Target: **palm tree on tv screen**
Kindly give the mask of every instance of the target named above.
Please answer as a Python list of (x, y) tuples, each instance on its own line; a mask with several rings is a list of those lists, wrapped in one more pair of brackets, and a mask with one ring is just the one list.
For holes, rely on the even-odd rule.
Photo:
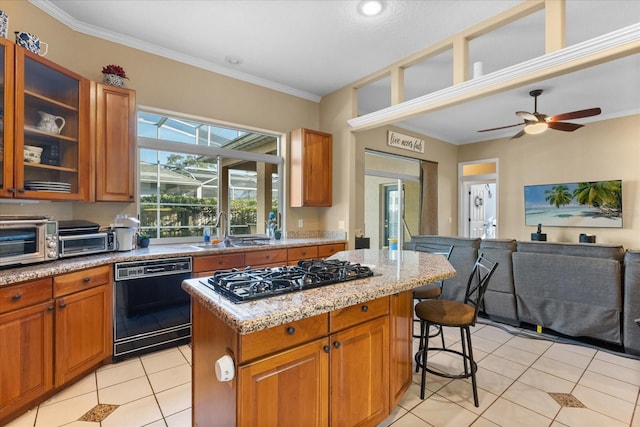
[(599, 181), (597, 182), (580, 182), (573, 192), (573, 196), (579, 204), (593, 207), (610, 216), (621, 216), (621, 181)]
[(545, 200), (546, 201), (558, 208), (561, 206), (569, 205), (573, 198), (571, 193), (566, 185), (556, 185), (549, 189), (545, 190), (546, 195)]

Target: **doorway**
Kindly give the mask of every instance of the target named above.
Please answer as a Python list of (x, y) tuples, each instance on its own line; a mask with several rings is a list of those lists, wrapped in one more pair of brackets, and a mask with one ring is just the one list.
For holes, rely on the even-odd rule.
[[(420, 175), (420, 164), (418, 160), (366, 150), (365, 155), (364, 198), (364, 236), (370, 239), (370, 248), (386, 248), (389, 244), (389, 238), (398, 239), (398, 244), (411, 240), (411, 236), (419, 233), (421, 192)], [(403, 192), (398, 191), (399, 187)]]
[(498, 159), (490, 159), (459, 164), (460, 188), (459, 219), (459, 235), (471, 238), (491, 239), (498, 237), (498, 212), (497, 208), (498, 188)]

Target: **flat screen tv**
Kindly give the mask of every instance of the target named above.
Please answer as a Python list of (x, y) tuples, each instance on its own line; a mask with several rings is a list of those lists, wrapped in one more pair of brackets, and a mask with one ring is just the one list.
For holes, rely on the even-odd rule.
[(525, 217), (525, 225), (534, 226), (541, 224), (545, 226), (609, 228), (622, 228), (622, 180), (611, 180), (609, 181), (601, 181), (570, 183), (538, 185), (528, 185), (524, 187)]

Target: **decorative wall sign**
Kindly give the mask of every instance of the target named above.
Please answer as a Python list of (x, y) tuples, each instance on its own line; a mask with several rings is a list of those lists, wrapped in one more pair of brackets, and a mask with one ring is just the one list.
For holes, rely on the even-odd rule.
[(622, 228), (622, 180), (617, 180), (604, 181), (524, 186), (525, 214), (525, 225), (532, 226), (539, 224), (548, 226), (583, 227), (605, 227)]
[(417, 152), (424, 153), (424, 140), (395, 132), (391, 131), (388, 131), (388, 146), (394, 147), (411, 151)]

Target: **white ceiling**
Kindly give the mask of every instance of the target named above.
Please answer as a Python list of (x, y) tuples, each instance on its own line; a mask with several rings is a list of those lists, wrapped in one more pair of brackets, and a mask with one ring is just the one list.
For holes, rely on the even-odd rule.
[[(75, 30), (174, 59), (226, 75), (315, 101), (332, 92), (518, 4), (521, 0), (387, 0), (381, 16), (369, 18), (357, 14), (357, 0), (218, 0), (214, 1), (194, 0), (93, 0), (29, 0), (34, 4)], [(478, 134), (476, 130), (519, 123), (515, 110), (533, 111), (533, 100), (527, 92), (539, 88), (546, 90), (538, 101), (538, 111), (549, 115), (595, 107), (601, 107), (603, 112), (596, 120), (640, 112), (640, 54), (617, 61), (422, 116), (397, 124), (456, 145), (513, 135), (521, 128)], [(542, 11), (470, 42), (470, 63), (482, 61), (485, 74), (544, 54), (544, 15)], [(640, 2), (636, 0), (567, 0), (567, 46), (640, 22)], [(410, 99), (451, 85), (451, 56), (445, 53), (407, 70), (405, 78), (405, 96)], [(389, 82), (387, 78), (359, 92), (359, 114), (366, 114), (389, 105)], [(239, 64), (230, 66), (225, 57), (241, 58)], [(580, 119), (575, 123), (586, 123), (591, 119)]]

